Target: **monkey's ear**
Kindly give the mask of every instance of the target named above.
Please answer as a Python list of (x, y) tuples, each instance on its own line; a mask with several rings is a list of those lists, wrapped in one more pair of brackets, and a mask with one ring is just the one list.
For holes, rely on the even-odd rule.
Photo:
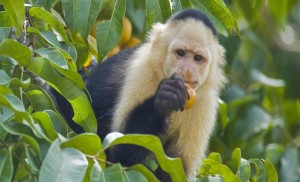
[(165, 29), (165, 25), (160, 23), (155, 23), (157, 24), (154, 24), (152, 29), (148, 37), (149, 42), (151, 43), (151, 47), (154, 48), (158, 46), (157, 44), (159, 43), (161, 38), (161, 34), (163, 33)]

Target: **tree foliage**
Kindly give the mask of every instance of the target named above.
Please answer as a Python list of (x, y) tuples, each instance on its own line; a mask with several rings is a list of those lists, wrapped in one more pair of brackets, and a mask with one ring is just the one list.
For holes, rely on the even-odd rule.
[[(131, 20), (135, 36), (143, 39), (147, 30), (156, 22), (164, 22), (174, 13), (189, 7), (200, 9), (210, 17), (220, 34), (220, 39), (228, 51), (229, 64), (227, 74), (232, 82), (227, 88), (220, 101), (220, 108), (217, 129), (212, 139), (210, 149), (211, 153), (199, 168), (197, 176), (198, 181), (270, 181), (275, 182), (279, 180), (299, 181), (299, 136), (300, 104), (299, 100), (288, 100), (285, 92), (287, 85), (284, 80), (271, 78), (285, 75), (281, 72), (271, 72), (269, 67), (279, 69), (281, 65), (277, 63), (273, 51), (280, 48), (274, 46), (273, 40), (263, 27), (256, 27), (272, 21), (270, 26), (276, 30), (289, 24), (288, 12), (296, 5), (297, 0), (286, 0), (266, 6), (262, 0), (255, 1), (247, 0), (242, 2), (234, 0), (226, 3), (220, 0), (174, 0), (170, 3), (165, 0), (129, 0), (72, 0), (2, 0), (0, 6), (0, 156), (0, 181), (158, 181), (152, 171), (158, 165), (171, 175), (173, 181), (186, 181), (181, 160), (177, 158), (171, 158), (165, 155), (159, 138), (149, 135), (123, 135), (119, 133), (110, 133), (102, 142), (96, 134), (97, 122), (89, 101), (89, 95), (78, 69), (88, 74), (89, 70), (84, 65), (93, 58), (97, 59), (99, 64), (119, 44), (123, 29), (123, 20), (125, 15)], [(126, 167), (106, 161), (105, 149), (117, 144), (135, 144), (149, 149), (156, 157), (157, 161), (151, 161), (145, 166), (138, 164), (130, 167)], [(85, 133), (77, 135), (67, 126), (65, 120), (56, 109), (53, 101), (46, 89), (45, 83), (57, 91), (69, 101), (74, 111), (73, 120), (84, 128)], [(268, 15), (266, 19), (256, 19), (262, 11), (267, 11)], [(247, 22), (247, 27), (240, 27), (235, 17)], [(294, 88), (290, 87), (289, 92), (293, 93)]]

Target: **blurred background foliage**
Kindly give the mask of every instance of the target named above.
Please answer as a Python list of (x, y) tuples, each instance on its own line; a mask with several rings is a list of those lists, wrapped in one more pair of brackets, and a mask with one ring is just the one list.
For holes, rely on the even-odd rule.
[[(241, 149), (244, 158), (267, 158), (275, 165), (278, 171), (280, 181), (300, 181), (300, 162), (299, 158), (300, 136), (300, 24), (300, 3), (296, 0), (245, 0), (241, 1), (237, 0), (229, 0), (225, 3), (231, 11), (238, 22), (241, 33), (241, 38), (237, 36), (221, 37), (221, 41), (227, 51), (227, 59), (228, 61), (227, 72), (230, 82), (223, 94), (222, 98), (225, 103), (221, 103), (221, 112), (219, 117), (217, 130), (214, 135), (209, 150), (219, 152), (228, 160), (233, 149), (237, 147)], [(223, 117), (227, 112), (226, 119)]]
[[(115, 11), (116, 0), (92, 1), (99, 9), (90, 12), (92, 20), (81, 21), (77, 24), (72, 23), (85, 17), (70, 11), (69, 5), (76, 1), (62, 0), (24, 0), (25, 3), (45, 8), (45, 10), (34, 7), (30, 11), (26, 11), (26, 18), (31, 17), (27, 37), (22, 33), (25, 16), (25, 7), (19, 5), (17, 0), (0, 0), (0, 4), (5, 4), (0, 6), (0, 42), (2, 42), (0, 52), (0, 77), (0, 140), (0, 180), (9, 180), (14, 176), (15, 181), (35, 181), (56, 175), (44, 164), (61, 165), (63, 158), (55, 160), (56, 155), (67, 156), (70, 163), (65, 165), (73, 166), (77, 164), (72, 159), (78, 158), (84, 165), (76, 170), (77, 180), (94, 181), (98, 179), (114, 177), (106, 174), (120, 174), (119, 179), (136, 175), (137, 170), (149, 179), (156, 179), (141, 166), (124, 169), (118, 164), (106, 169), (101, 141), (96, 135), (90, 134), (74, 135), (65, 124), (64, 120), (54, 107), (53, 103), (43, 88), (34, 81), (33, 74), (41, 77), (57, 89), (61, 89), (62, 95), (67, 96), (71, 92), (77, 94), (79, 101), (73, 101), (81, 106), (76, 112), (84, 115), (87, 111), (91, 112), (84, 118), (77, 118), (79, 122), (85, 124), (87, 132), (95, 132), (95, 119), (88, 103), (80, 104), (87, 99), (83, 94), (84, 87), (76, 72), (79, 68), (85, 74), (89, 72), (92, 60), (101, 60), (122, 50), (136, 45), (145, 39), (145, 35), (151, 24), (157, 21), (163, 21), (172, 13), (181, 8), (192, 6), (200, 9), (211, 17), (218, 30), (221, 43), (227, 50), (226, 56), (228, 61), (226, 72), (230, 82), (221, 96), (218, 124), (211, 140), (208, 153), (212, 153), (197, 174), (206, 176), (200, 181), (222, 181), (229, 176), (226, 165), (243, 181), (262, 181), (271, 180), (274, 173), (259, 174), (271, 167), (264, 159), (270, 160), (277, 170), (280, 182), (300, 182), (300, 86), (299, 82), (300, 74), (300, 0), (224, 0), (225, 7), (221, 0), (174, 0), (183, 3), (181, 7), (176, 6), (173, 10), (166, 8), (161, 11), (154, 8), (147, 9), (147, 6), (164, 1), (140, 0), (126, 0), (126, 11), (122, 6), (125, 1), (120, 1)], [(116, 27), (103, 32), (103, 24), (110, 20)], [(210, 173), (206, 166), (219, 169), (220, 173)], [(84, 9), (85, 1), (79, 0), (78, 6)], [(65, 76), (63, 81), (60, 77), (51, 78), (57, 73)], [(101, 40), (106, 32), (112, 39)], [(62, 169), (59, 174), (75, 174)], [(10, 39), (15, 39), (26, 46), (21, 46)], [(34, 60), (27, 58), (34, 50)], [(162, 164), (171, 165), (164, 157)], [(40, 70), (55, 70), (46, 74)], [(255, 164), (249, 173), (249, 163)], [(127, 16), (123, 21), (123, 31), (121, 27), (123, 15)], [(47, 121), (48, 127), (40, 121)], [(13, 18), (7, 15), (16, 13)], [(72, 86), (73, 90), (63, 89)], [(60, 147), (56, 139), (60, 138)], [(128, 143), (135, 140), (123, 140)], [(65, 150), (65, 146), (74, 150)], [(30, 73), (24, 71), (24, 66)], [(13, 44), (14, 52), (10, 49)], [(44, 61), (44, 65), (37, 64)], [(226, 166), (219, 166), (223, 162)], [(104, 169), (104, 176), (100, 172)], [(160, 148), (153, 149), (159, 152)]]

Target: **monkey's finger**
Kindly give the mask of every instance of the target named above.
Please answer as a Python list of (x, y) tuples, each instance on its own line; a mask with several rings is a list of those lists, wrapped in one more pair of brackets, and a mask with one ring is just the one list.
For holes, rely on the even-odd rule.
[(176, 95), (176, 99), (174, 96), (173, 100), (178, 104), (176, 104), (176, 108), (179, 108), (182, 112), (184, 109), (185, 103), (186, 101), (183, 95), (181, 90), (180, 89), (180, 88), (165, 84), (163, 89), (168, 92), (172, 93)]
[(181, 91), (181, 92), (185, 98), (189, 100), (190, 98), (190, 96), (187, 88), (181, 76), (178, 76), (178, 74), (174, 74), (171, 78), (172, 79), (166, 80), (166, 84), (167, 83), (180, 89)]

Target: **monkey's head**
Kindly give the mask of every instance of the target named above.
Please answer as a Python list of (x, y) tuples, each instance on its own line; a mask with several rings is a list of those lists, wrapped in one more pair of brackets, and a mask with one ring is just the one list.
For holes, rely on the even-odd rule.
[[(205, 84), (212, 84), (218, 87), (222, 87), (226, 79), (225, 79), (222, 68), (225, 63), (223, 56), (224, 56), (224, 48), (219, 43), (215, 28), (206, 15), (197, 10), (192, 9), (188, 9), (174, 15), (163, 25), (156, 25), (156, 37), (154, 40), (154, 50), (156, 46), (161, 53), (166, 52), (166, 54), (161, 56), (166, 58), (162, 64), (165, 76), (169, 77), (175, 73), (180, 74), (185, 82), (195, 89), (199, 88)], [(160, 40), (157, 40), (158, 36)]]

